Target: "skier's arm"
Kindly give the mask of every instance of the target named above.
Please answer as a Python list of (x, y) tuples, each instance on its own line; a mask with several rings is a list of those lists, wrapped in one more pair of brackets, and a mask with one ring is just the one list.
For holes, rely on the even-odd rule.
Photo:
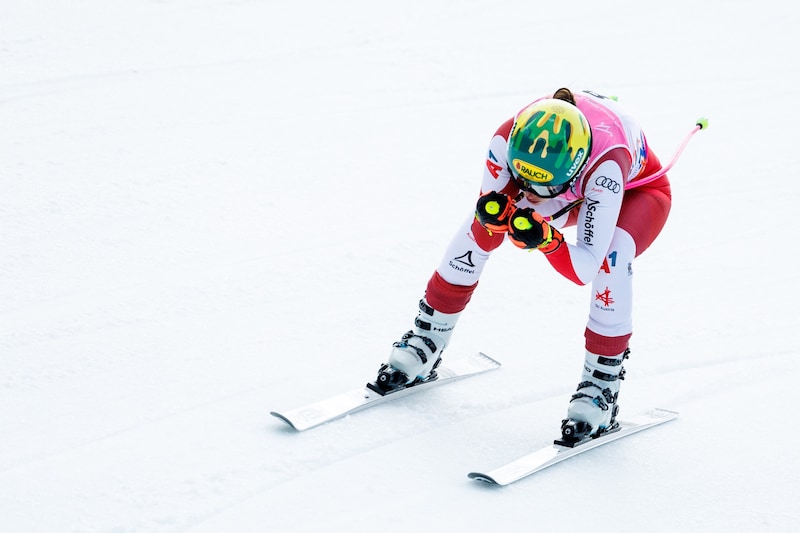
[(619, 163), (609, 158), (594, 168), (584, 181), (584, 200), (579, 211), (577, 221), (577, 237), (575, 243), (565, 243), (546, 256), (551, 265), (563, 276), (580, 285), (590, 283), (596, 276), (604, 261), (613, 236), (622, 203), (624, 178)]

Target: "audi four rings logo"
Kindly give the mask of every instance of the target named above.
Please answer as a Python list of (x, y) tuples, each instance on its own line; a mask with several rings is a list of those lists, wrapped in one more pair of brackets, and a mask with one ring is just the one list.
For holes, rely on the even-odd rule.
[(614, 193), (618, 193), (621, 189), (621, 185), (616, 181), (611, 179), (604, 176), (600, 176), (595, 179), (595, 184), (599, 186), (607, 189)]

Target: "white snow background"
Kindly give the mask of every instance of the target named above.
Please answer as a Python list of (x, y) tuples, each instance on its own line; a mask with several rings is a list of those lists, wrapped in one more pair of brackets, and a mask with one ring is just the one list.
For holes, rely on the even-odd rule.
[[(388, 3), (366, 1), (102, 0), (0, 2), (0, 530), (7, 532), (181, 531), (355, 532), (446, 531), (796, 531), (800, 518), (798, 425), (798, 193), (798, 11), (778, 1), (570, 2), (416, 0)], [(670, 173), (675, 198), (671, 217), (657, 242), (635, 264), (635, 326), (619, 418), (657, 406), (681, 412), (679, 420), (585, 454), (503, 489), (468, 480), (468, 471), (487, 470), (552, 441), (579, 378), (590, 292), (556, 275), (540, 254), (523, 252), (507, 243), (494, 254), (444, 360), (481, 350), (502, 362), (503, 368), (298, 433), (270, 414), (361, 385), (373, 377), (394, 342), (411, 326), (425, 284), (478, 194), (486, 147), (497, 126), (529, 101), (562, 85), (614, 95), (638, 116), (654, 149), (665, 164), (699, 117), (709, 118)]]

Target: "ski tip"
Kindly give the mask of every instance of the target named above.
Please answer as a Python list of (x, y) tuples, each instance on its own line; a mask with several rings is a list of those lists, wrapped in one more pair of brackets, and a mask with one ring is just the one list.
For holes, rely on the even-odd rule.
[(283, 421), (287, 424), (293, 429), (300, 431), (294, 424), (291, 420), (279, 412), (271, 411), (270, 414)]
[(502, 366), (500, 362), (482, 352), (478, 352), (473, 356), (484, 361), (489, 367), (498, 368)]
[(487, 484), (497, 486), (501, 486), (498, 482), (490, 476), (486, 474), (478, 472), (471, 472), (468, 474), (468, 478), (474, 480), (482, 482)]

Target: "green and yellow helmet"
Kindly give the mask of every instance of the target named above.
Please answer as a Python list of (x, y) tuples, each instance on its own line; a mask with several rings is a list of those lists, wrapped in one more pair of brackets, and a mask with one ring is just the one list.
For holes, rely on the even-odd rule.
[(583, 113), (575, 106), (565, 101), (557, 99), (544, 99), (535, 102), (524, 108), (516, 115), (508, 143), (508, 162), (512, 175), (520, 188), (545, 198), (553, 197), (565, 192), (579, 174), (588, 158), (591, 145), (591, 130)]

